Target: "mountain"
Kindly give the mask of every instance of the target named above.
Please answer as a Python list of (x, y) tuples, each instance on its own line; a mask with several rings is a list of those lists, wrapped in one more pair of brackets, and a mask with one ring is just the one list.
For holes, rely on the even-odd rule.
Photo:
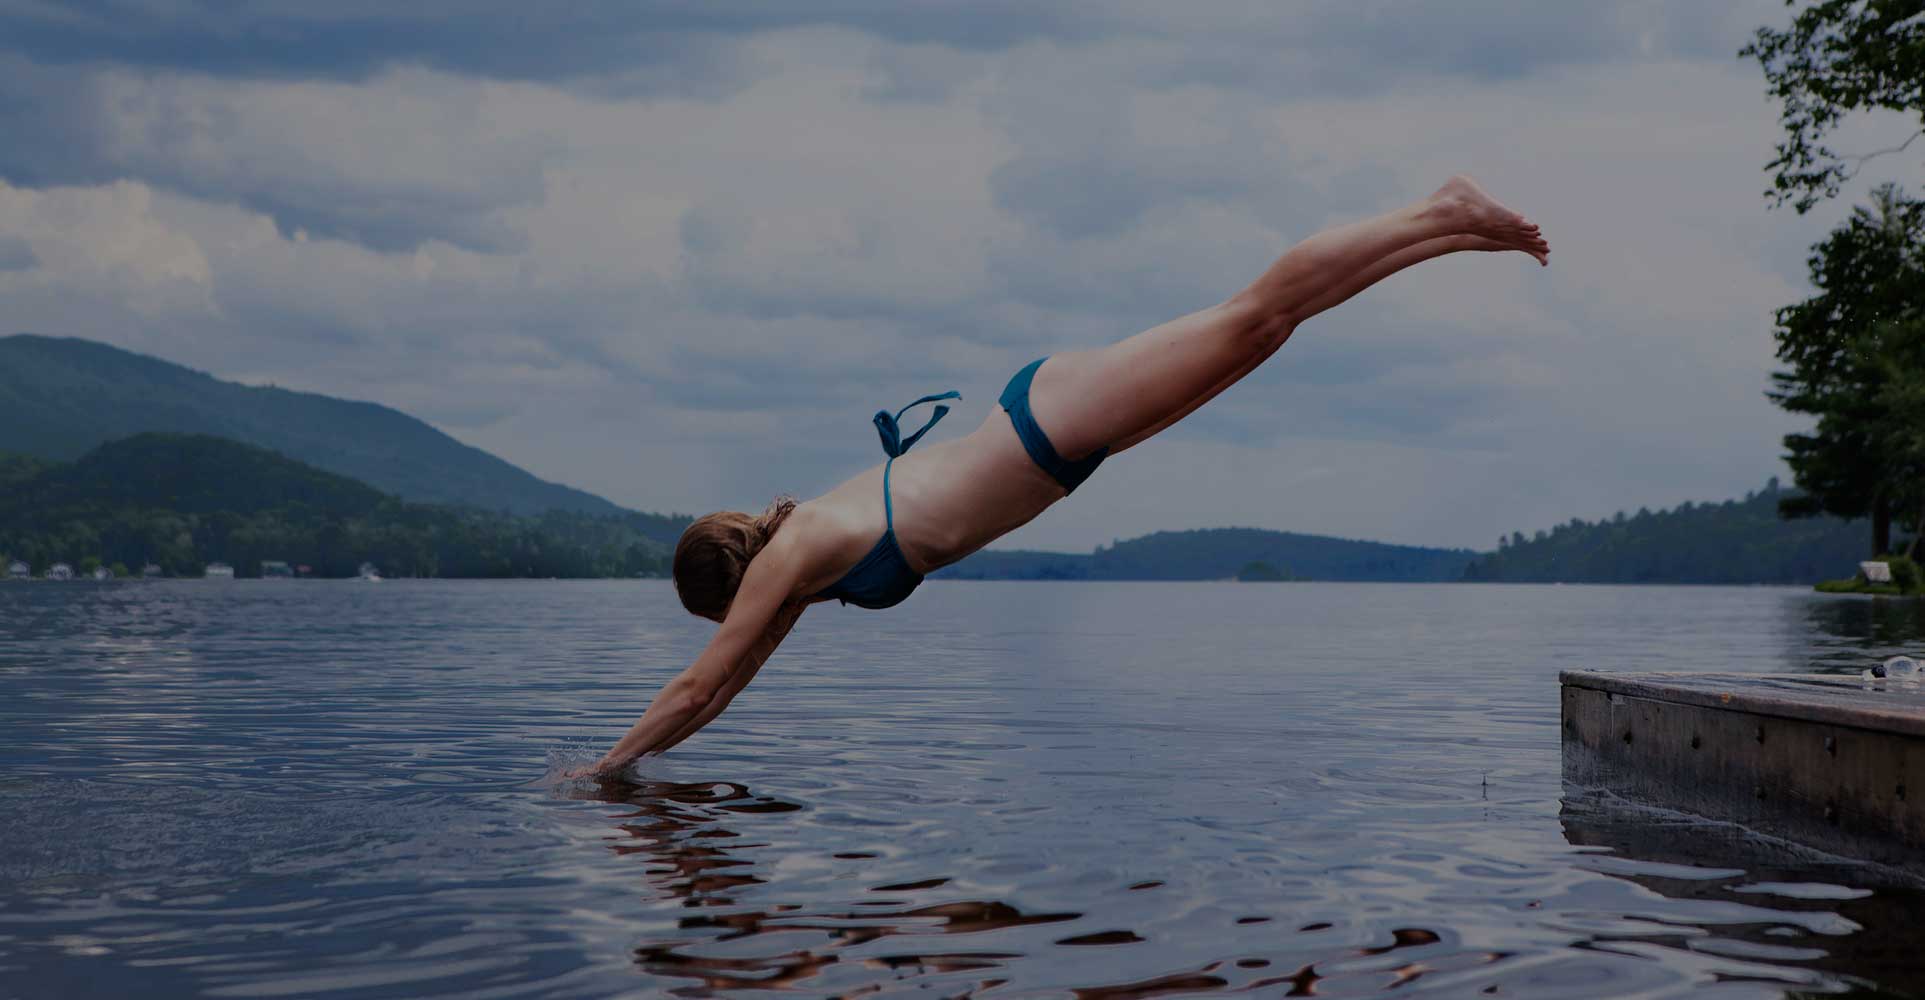
[(1869, 557), (1866, 523), (1828, 517), (1786, 520), (1777, 515), (1781, 491), (1775, 478), (1762, 491), (1719, 503), (1687, 504), (1657, 513), (1645, 510), (1592, 524), (1576, 519), (1528, 539), (1516, 532), (1496, 552), (1480, 556), (1464, 573), (1466, 580), (1509, 582), (1803, 584), (1852, 574), (1858, 561)]
[(0, 554), (25, 560), (38, 572), (57, 561), (89, 568), (97, 563), (135, 569), (152, 562), (171, 575), (197, 576), (208, 561), (227, 561), (242, 576), (256, 575), (263, 559), (308, 565), (320, 576), (352, 576), (361, 562), (373, 562), (390, 575), (460, 577), (593, 577), (663, 575), (668, 570), (669, 547), (643, 530), (644, 515), (625, 513), (607, 515), (555, 510), (527, 517), (478, 509), (406, 502), (361, 483), (256, 447), (206, 435), (144, 434), (101, 445), (69, 464), (0, 457)]
[[(159, 359), (84, 340), (22, 334), (0, 338), (0, 452), (16, 452), (46, 460), (71, 461), (105, 442), (145, 432), (208, 434), (256, 445), (410, 500), (531, 514), (551, 509), (610, 515), (625, 511), (601, 497), (541, 479), (480, 449), (465, 445), (424, 422), (384, 406), (283, 389), (235, 384)], [(660, 530), (672, 539), (687, 519), (665, 518)]]
[(1236, 578), (1256, 563), (1266, 564), (1278, 575), (1301, 580), (1439, 582), (1459, 579), (1478, 554), (1472, 551), (1397, 545), (1249, 528), (1226, 528), (1159, 532), (1098, 549), (1089, 555), (1017, 551), (980, 551), (934, 575), (956, 579), (1221, 580)]

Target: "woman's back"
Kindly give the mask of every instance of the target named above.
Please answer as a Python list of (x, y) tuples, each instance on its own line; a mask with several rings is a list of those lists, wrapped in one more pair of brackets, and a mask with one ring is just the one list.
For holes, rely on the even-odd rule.
[[(1064, 495), (1063, 489), (1033, 464), (999, 407), (975, 430), (959, 439), (921, 446), (889, 463), (880, 463), (842, 483), (824, 495), (799, 505), (780, 535), (791, 530), (805, 568), (797, 596), (816, 594), (835, 583), (870, 552), (892, 523), (896, 542), (910, 569), (920, 575), (954, 562), (1032, 519)], [(884, 500), (884, 468), (888, 468), (888, 505)]]

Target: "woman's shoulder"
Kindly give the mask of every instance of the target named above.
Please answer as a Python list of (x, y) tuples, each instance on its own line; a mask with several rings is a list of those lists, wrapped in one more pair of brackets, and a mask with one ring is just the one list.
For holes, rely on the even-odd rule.
[(798, 585), (806, 587), (836, 560), (851, 530), (849, 512), (832, 503), (823, 503), (824, 497), (798, 503), (758, 557), (767, 555), (784, 565), (797, 577)]
[(863, 510), (861, 504), (848, 501), (833, 493), (799, 504), (770, 541), (769, 548), (786, 565), (797, 580), (796, 596), (813, 594), (833, 584), (874, 545), (881, 530), (879, 511)]

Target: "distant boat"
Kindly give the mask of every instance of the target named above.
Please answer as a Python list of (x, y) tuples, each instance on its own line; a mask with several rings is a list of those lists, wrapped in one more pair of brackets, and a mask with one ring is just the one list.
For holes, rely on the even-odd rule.
[(359, 565), (357, 573), (358, 579), (369, 582), (378, 582), (383, 579), (375, 565), (367, 561)]
[(51, 580), (66, 581), (74, 579), (74, 572), (69, 564), (63, 563), (54, 563), (46, 572), (46, 579)]
[(27, 563), (16, 560), (8, 563), (7, 570), (7, 577), (11, 579), (31, 579), (31, 568)]
[(204, 579), (233, 579), (235, 575), (233, 567), (223, 562), (213, 562), (206, 565), (204, 571)]
[(92, 579), (98, 581), (108, 581), (115, 579), (115, 574), (112, 569), (104, 566), (94, 568), (91, 574)]
[(296, 575), (288, 562), (267, 560), (260, 563), (262, 579), (291, 579)]

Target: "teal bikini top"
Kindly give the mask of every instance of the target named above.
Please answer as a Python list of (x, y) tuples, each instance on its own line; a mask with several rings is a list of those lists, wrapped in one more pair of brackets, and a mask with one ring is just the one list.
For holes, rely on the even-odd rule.
[(868, 609), (884, 609), (898, 604), (917, 588), (924, 578), (910, 567), (893, 531), (893, 512), (889, 489), (889, 476), (894, 460), (902, 455), (950, 411), (950, 407), (938, 404), (933, 415), (923, 427), (905, 439), (900, 436), (899, 418), (916, 406), (945, 399), (960, 399), (959, 391), (953, 391), (922, 397), (892, 415), (886, 410), (877, 412), (873, 419), (888, 458), (883, 477), (886, 527), (884, 533), (868, 553), (837, 581), (818, 594)]

